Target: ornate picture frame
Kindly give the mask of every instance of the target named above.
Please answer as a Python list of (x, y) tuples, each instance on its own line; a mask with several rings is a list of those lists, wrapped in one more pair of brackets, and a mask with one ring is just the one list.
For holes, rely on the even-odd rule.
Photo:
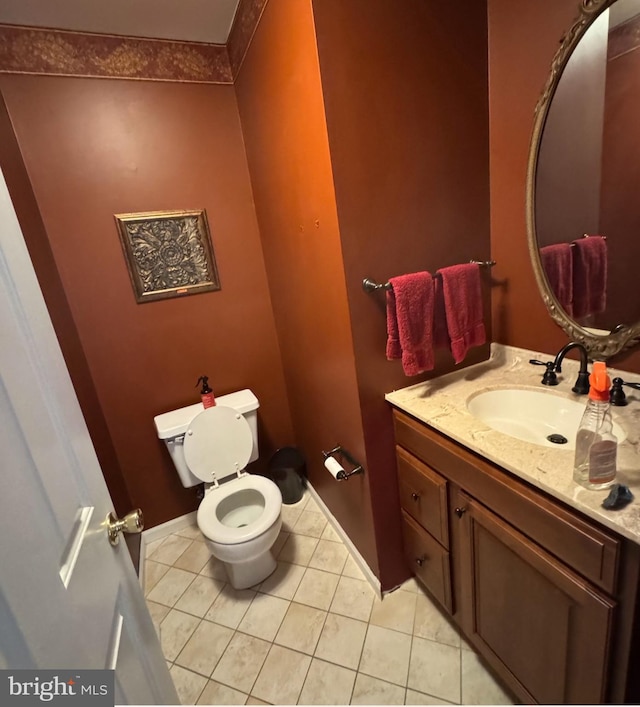
[(184, 211), (166, 211), (114, 214), (136, 300), (141, 303), (217, 290), (221, 288), (205, 209)]

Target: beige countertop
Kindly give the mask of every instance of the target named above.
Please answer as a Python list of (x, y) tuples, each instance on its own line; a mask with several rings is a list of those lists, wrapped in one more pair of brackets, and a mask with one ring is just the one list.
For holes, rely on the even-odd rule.
[[(560, 447), (546, 447), (522, 441), (492, 429), (467, 411), (467, 401), (481, 392), (506, 388), (529, 389), (575, 400), (586, 406), (587, 396), (578, 396), (571, 392), (579, 366), (577, 361), (565, 359), (562, 374), (558, 374), (559, 386), (549, 387), (540, 385), (544, 368), (528, 364), (531, 358), (547, 361), (554, 357), (542, 353), (492, 344), (490, 360), (434, 379), (392, 392), (385, 396), (387, 401), (450, 438), (627, 538), (640, 544), (640, 392), (625, 388), (629, 404), (625, 407), (612, 407), (613, 418), (624, 430), (627, 436), (618, 449), (618, 482), (628, 485), (636, 498), (622, 510), (609, 511), (600, 506), (609, 490), (593, 491), (576, 484), (572, 479), (574, 452)], [(611, 368), (608, 375), (622, 377), (625, 381), (640, 382), (640, 376)]]

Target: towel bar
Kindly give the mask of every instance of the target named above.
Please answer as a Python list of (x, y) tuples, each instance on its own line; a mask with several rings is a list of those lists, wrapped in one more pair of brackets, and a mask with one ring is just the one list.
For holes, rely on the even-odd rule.
[[(384, 283), (378, 283), (368, 277), (362, 280), (362, 287), (365, 292), (370, 293), (379, 290), (391, 290), (391, 283), (388, 282)], [(490, 260), (482, 261), (478, 260), (471, 260), (468, 262), (477, 264), (481, 267), (486, 267), (490, 268), (496, 265), (496, 260)]]
[[(582, 238), (587, 238), (592, 237), (588, 234), (583, 234)], [(605, 241), (607, 240), (607, 236), (603, 236), (599, 236)], [(572, 242), (570, 245), (572, 248), (575, 247), (575, 243)]]

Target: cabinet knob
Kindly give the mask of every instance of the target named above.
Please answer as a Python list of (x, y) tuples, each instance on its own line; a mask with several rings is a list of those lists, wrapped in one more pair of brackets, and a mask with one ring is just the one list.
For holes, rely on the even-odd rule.
[(411, 495), (411, 497), (414, 501), (418, 501), (420, 497), (418, 493), (413, 492)]
[(465, 507), (456, 507), (454, 512), (455, 512), (458, 517), (461, 518), (467, 510), (467, 508)]
[(418, 566), (422, 567), (427, 557), (426, 555), (421, 556), (423, 557), (416, 558), (416, 560), (415, 561)]

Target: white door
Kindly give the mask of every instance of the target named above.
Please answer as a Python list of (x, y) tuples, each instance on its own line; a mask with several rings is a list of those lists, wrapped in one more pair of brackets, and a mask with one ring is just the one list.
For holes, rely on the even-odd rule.
[(116, 704), (178, 704), (178, 700), (124, 540), (114, 547), (109, 543), (105, 519), (113, 507), (21, 233), (5, 182), (0, 171), (0, 448), (1, 452), (0, 534), (0, 668), (83, 669), (115, 669)]

